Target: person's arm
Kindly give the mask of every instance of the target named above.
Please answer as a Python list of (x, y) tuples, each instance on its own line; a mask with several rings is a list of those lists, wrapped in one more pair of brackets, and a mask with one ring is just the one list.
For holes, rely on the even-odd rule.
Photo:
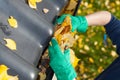
[(59, 17), (56, 21), (57, 24), (61, 24), (64, 20), (66, 16), (69, 16), (71, 18), (72, 30), (70, 31), (74, 32), (76, 30), (79, 32), (86, 32), (86, 31), (88, 28), (88, 26), (105, 25), (108, 23), (109, 23), (109, 22), (111, 18), (111, 13), (107, 11), (98, 11), (100, 12), (96, 12), (92, 14), (90, 14), (86, 16), (74, 16), (67, 14), (65, 14)]
[(88, 26), (92, 26), (101, 25), (105, 25), (110, 22), (111, 17), (111, 13), (107, 11), (98, 11), (100, 12), (96, 12), (92, 14), (90, 14), (86, 16), (85, 16), (87, 20), (88, 24)]
[(109, 12), (107, 11), (101, 11), (85, 16), (88, 24), (88, 26), (97, 25), (101, 25), (105, 27), (106, 33), (109, 37), (114, 45), (116, 45), (117, 49), (117, 52), (120, 56), (120, 36), (119, 38), (120, 34), (120, 20), (119, 20)]
[[(62, 23), (62, 22), (66, 16), (70, 16), (71, 17), (72, 27), (72, 31), (76, 30), (79, 31), (85, 32), (86, 31), (88, 26), (100, 25), (105, 27), (106, 31), (106, 32), (112, 41), (113, 43), (117, 45), (117, 51), (120, 55), (120, 36), (119, 38), (120, 34), (120, 21), (117, 19), (110, 13), (106, 11), (101, 11), (85, 16), (77, 16), (65, 15), (61, 16), (58, 20), (57, 18), (57, 23), (60, 23), (58, 24)], [(57, 75), (57, 79), (58, 78), (60, 77), (61, 79), (62, 80), (63, 80), (63, 79), (62, 75), (63, 76), (65, 76), (65, 78), (66, 78), (70, 77), (67, 75), (75, 74), (75, 72), (73, 68), (73, 67), (66, 65), (66, 60), (64, 64), (63, 62), (65, 61), (62, 62), (62, 60), (66, 59), (62, 57), (63, 58), (57, 57), (61, 55), (61, 50), (57, 47), (56, 48), (54, 44), (53, 46), (54, 46), (53, 48), (49, 48), (49, 54), (53, 55), (52, 56), (51, 58), (50, 56), (50, 61), (54, 62), (58, 61), (58, 62), (60, 61), (61, 63), (59, 64), (64, 65), (64, 68), (62, 69), (58, 69), (60, 68), (59, 65), (55, 65), (58, 63), (54, 64), (51, 64), (51, 66), (53, 66), (54, 73), (55, 72), (58, 76), (58, 71), (60, 71), (62, 72), (59, 72), (60, 76), (58, 77)], [(64, 71), (64, 69), (66, 73), (67, 71), (66, 75), (60, 73), (63, 73), (62, 71)], [(76, 74), (75, 76), (71, 76), (73, 77), (72, 79), (76, 77)], [(70, 80), (68, 79), (64, 79), (64, 80)], [(57, 42), (56, 45), (58, 46)], [(56, 60), (54, 59), (55, 57), (56, 59)], [(54, 55), (57, 54), (59, 55)], [(58, 54), (59, 52), (60, 54)], [(70, 69), (72, 70), (69, 70)]]

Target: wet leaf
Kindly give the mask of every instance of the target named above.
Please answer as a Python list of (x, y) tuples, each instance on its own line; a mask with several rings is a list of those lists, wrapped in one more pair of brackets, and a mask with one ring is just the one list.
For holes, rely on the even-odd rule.
[(18, 27), (17, 20), (12, 16), (10, 16), (8, 20), (9, 25), (13, 28), (17, 28)]
[(10, 39), (8, 39), (4, 38), (4, 39), (6, 42), (5, 47), (6, 45), (9, 49), (13, 50), (17, 50), (16, 47), (16, 42), (14, 40)]

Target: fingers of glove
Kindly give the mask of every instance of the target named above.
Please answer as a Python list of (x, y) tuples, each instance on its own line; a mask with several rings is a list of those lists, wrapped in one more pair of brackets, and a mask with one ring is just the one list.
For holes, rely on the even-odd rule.
[(66, 49), (65, 51), (64, 49), (64, 55), (68, 56), (69, 54), (70, 56), (70, 49)]
[(56, 24), (61, 24), (64, 20), (66, 16), (67, 15), (63, 15), (61, 16), (56, 20)]
[(53, 49), (54, 48), (55, 53), (61, 53), (61, 50), (59, 45), (56, 39), (54, 38), (53, 37), (51, 41), (52, 45)]
[(70, 62), (70, 49), (68, 49), (64, 51), (64, 55), (68, 62), (69, 60)]
[(56, 21), (56, 24), (61, 24), (64, 20), (66, 16), (71, 16), (68, 14), (63, 14), (63, 15), (59, 17)]

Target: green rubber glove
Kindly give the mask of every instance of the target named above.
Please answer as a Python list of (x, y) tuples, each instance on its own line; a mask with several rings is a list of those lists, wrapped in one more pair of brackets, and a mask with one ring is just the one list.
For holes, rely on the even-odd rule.
[(54, 71), (57, 78), (57, 80), (73, 80), (73, 79), (77, 77), (75, 76), (77, 76), (75, 71), (72, 65), (71, 66), (70, 57), (70, 50), (68, 49), (64, 51), (64, 52), (63, 54), (55, 38), (54, 37), (51, 41), (52, 45), (50, 45), (48, 49), (49, 53), (50, 61), (50, 65), (53, 70)]
[(83, 16), (74, 16), (67, 14), (65, 14), (61, 16), (57, 19), (55, 24), (61, 24), (64, 20), (66, 16), (70, 16), (72, 25), (72, 30), (70, 31), (74, 32), (76, 30), (79, 32), (86, 32), (87, 28), (88, 28), (88, 24), (86, 18)]

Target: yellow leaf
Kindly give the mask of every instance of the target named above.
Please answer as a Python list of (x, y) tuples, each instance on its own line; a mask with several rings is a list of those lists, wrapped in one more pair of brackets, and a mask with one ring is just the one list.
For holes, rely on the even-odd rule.
[(56, 30), (54, 34), (54, 36), (56, 36), (60, 34), (64, 34), (70, 32), (72, 28), (71, 21), (70, 17), (68, 15), (64, 20), (62, 24), (56, 26)]
[(4, 65), (0, 65), (0, 80), (8, 80), (7, 73), (8, 67)]
[(79, 60), (75, 55), (74, 51), (71, 49), (70, 50), (70, 60), (74, 68), (78, 65), (78, 62)]
[(36, 9), (37, 9), (37, 7), (36, 0), (28, 0), (28, 3), (31, 8)]
[(75, 9), (76, 5), (77, 5), (77, 1), (73, 0), (70, 0), (70, 1), (66, 9), (67, 10), (71, 10)]
[(43, 1), (41, 0), (36, 0), (37, 3), (38, 1), (38, 3)]
[(8, 70), (8, 67), (4, 65), (0, 65), (0, 74)]
[(9, 25), (13, 28), (17, 28), (18, 27), (17, 20), (12, 16), (10, 16), (8, 20)]
[(84, 45), (84, 49), (87, 51), (91, 50), (90, 49), (88, 45)]
[(116, 51), (113, 51), (112, 49), (111, 53), (112, 57), (116, 57), (117, 55)]
[(92, 59), (90, 56), (89, 61), (90, 63), (94, 63), (93, 57)]
[(16, 50), (16, 42), (14, 40), (10, 39), (4, 39), (6, 42), (5, 47), (6, 45), (9, 49), (13, 50)]
[(41, 80), (45, 80), (46, 78), (46, 74), (41, 72), (39, 73), (40, 79)]
[(8, 80), (19, 80), (18, 77), (19, 76), (9, 76), (8, 74)]
[(99, 74), (100, 73), (104, 70), (102, 66), (101, 65), (98, 69)]
[(81, 74), (83, 74), (85, 71), (85, 67), (83, 63), (82, 63), (79, 65)]
[(9, 68), (5, 65), (0, 65), (0, 80), (18, 80), (18, 78), (19, 77), (15, 76), (8, 75), (7, 71)]
[[(69, 16), (67, 16), (64, 20), (62, 24), (56, 26), (56, 30), (55, 31), (54, 36), (58, 42), (61, 47), (62, 45), (62, 50), (63, 52), (66, 47), (66, 44), (69, 48), (68, 43), (69, 45), (68, 41), (69, 41), (67, 36), (70, 36), (68, 34), (71, 34), (73, 36), (71, 33), (72, 26), (71, 25), (71, 20)], [(68, 37), (70, 38), (72, 37)]]

